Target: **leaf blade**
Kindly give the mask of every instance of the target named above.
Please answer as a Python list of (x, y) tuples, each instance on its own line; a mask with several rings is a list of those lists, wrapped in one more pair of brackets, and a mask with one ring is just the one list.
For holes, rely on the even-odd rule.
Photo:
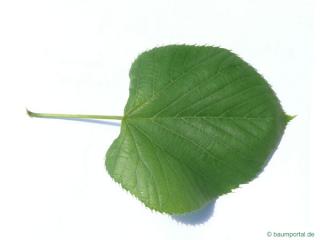
[[(199, 208), (211, 200), (255, 178), (262, 170), (279, 143), (288, 120), (276, 96), (270, 86), (257, 71), (236, 55), (225, 49), (212, 47), (203, 47), (183, 45), (169, 45), (142, 53), (134, 62), (130, 71), (130, 94), (125, 110), (120, 136), (109, 149), (106, 156), (106, 164), (109, 174), (126, 189), (138, 198), (149, 208), (168, 213), (185, 213)], [(122, 173), (113, 169), (116, 164)], [(134, 174), (131, 168), (136, 168)], [(121, 141), (127, 144), (121, 145)]]

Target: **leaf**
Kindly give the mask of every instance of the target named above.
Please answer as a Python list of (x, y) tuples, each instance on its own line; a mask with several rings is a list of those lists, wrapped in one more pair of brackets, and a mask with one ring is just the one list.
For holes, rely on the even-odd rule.
[(222, 48), (207, 46), (169, 45), (144, 52), (133, 63), (130, 72), (130, 94), (124, 113), (119, 137), (113, 142), (106, 155), (106, 168), (114, 180), (144, 203), (148, 207), (157, 211), (172, 214), (189, 212), (200, 208), (210, 201), (253, 179), (261, 172), (278, 145), (286, 125), (290, 118), (284, 112), (277, 98), (269, 85), (255, 69), (232, 52)]

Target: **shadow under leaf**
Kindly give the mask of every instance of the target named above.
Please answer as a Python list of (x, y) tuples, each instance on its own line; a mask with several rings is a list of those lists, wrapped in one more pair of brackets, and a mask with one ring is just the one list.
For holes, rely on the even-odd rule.
[(86, 119), (72, 118), (73, 119), (69, 118), (65, 118), (49, 117), (44, 117), (47, 119), (65, 120), (70, 121), (74, 121), (88, 123), (100, 124), (104, 125), (117, 126), (117, 127), (121, 126), (121, 124), (120, 122), (116, 122), (105, 120)]
[(171, 215), (172, 218), (178, 222), (185, 224), (192, 225), (196, 225), (204, 223), (210, 219), (213, 215), (214, 214), (215, 200), (198, 210), (184, 214), (175, 215)]

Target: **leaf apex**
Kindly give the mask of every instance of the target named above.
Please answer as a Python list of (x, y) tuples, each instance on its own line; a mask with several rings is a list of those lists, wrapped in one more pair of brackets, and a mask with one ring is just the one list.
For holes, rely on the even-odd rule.
[(287, 123), (294, 119), (294, 118), (298, 116), (296, 115), (287, 115), (285, 116), (286, 120)]

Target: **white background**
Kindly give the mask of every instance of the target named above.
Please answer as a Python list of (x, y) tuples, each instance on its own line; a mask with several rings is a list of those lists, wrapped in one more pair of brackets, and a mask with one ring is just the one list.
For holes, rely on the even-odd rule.
[[(249, 240), (268, 239), (267, 232), (282, 232), (313, 231), (317, 235), (312, 239), (320, 239), (319, 212), (319, 106), (319, 55), (315, 54), (319, 49), (320, 38), (314, 31), (319, 25), (319, 12), (310, 0), (241, 0), (155, 1), (145, 0), (125, 1), (63, 0), (49, 1), (43, 0), (15, 1), (0, 1), (0, 199), (0, 239), (47, 239), (142, 239), (244, 239)], [(149, 48), (171, 43), (180, 43), (218, 45), (233, 50), (260, 71), (273, 87), (287, 113), (299, 115), (289, 125), (278, 149), (263, 173), (254, 181), (217, 200), (213, 214), (207, 222), (199, 225), (188, 225), (177, 222), (168, 216), (151, 211), (112, 181), (104, 167), (104, 154), (121, 129), (117, 126), (61, 120), (27, 118), (24, 107), (41, 112), (77, 113), (121, 115), (128, 96), (129, 79), (128, 74), (131, 63), (138, 54)]]

